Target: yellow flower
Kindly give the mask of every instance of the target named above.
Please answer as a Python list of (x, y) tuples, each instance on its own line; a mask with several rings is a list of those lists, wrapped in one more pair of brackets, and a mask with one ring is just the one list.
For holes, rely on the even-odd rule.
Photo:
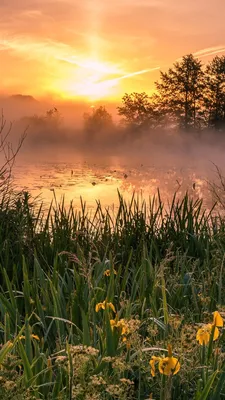
[(149, 363), (150, 364), (151, 370), (150, 371), (152, 376), (155, 377), (155, 363), (163, 359), (160, 357), (152, 356), (152, 357)]
[[(104, 271), (104, 276), (105, 276), (109, 277), (111, 272), (110, 269), (108, 269)], [(117, 271), (114, 269), (113, 268), (114, 275), (117, 275)]]
[(110, 324), (112, 328), (112, 329), (117, 328), (121, 329), (121, 335), (125, 335), (129, 334), (129, 328), (127, 322), (123, 319), (119, 320), (115, 319), (114, 320), (110, 320)]
[(177, 358), (173, 357), (172, 354), (172, 349), (171, 345), (168, 345), (168, 357), (159, 357), (153, 356), (151, 360), (150, 361), (151, 370), (151, 374), (154, 378), (155, 374), (155, 365), (157, 361), (158, 363), (158, 368), (160, 373), (164, 375), (174, 375), (178, 373), (180, 369), (180, 364)]
[(224, 323), (222, 318), (219, 312), (217, 311), (216, 310), (213, 314), (213, 325), (217, 327), (223, 327)]
[(107, 305), (107, 307), (111, 308), (111, 309), (115, 314), (116, 312), (114, 305), (110, 302), (111, 303), (106, 303)]
[[(37, 340), (37, 341), (41, 341), (40, 340), (39, 336), (32, 334), (31, 333), (30, 337)], [(18, 338), (21, 340), (25, 340), (25, 336), (23, 335), (22, 335)]]
[(38, 335), (36, 335), (32, 334), (31, 336), (32, 338), (38, 340), (36, 341), (40, 341), (40, 339)]
[(96, 303), (95, 311), (98, 312), (102, 309), (105, 310), (106, 302), (106, 301), (102, 302), (101, 302), (97, 304)]
[(197, 332), (196, 339), (199, 343), (201, 345), (205, 344), (206, 346), (209, 342), (210, 338), (213, 327), (214, 329), (213, 341), (217, 340), (219, 336), (219, 331), (217, 327), (213, 324), (205, 324), (207, 325), (203, 325)]
[(122, 319), (118, 321), (117, 326), (117, 327), (121, 328), (121, 335), (125, 335), (129, 334), (129, 328), (127, 322), (123, 319)]
[(178, 373), (180, 369), (180, 364), (177, 358), (173, 357), (165, 357), (167, 358), (162, 358), (159, 362), (159, 370), (161, 374), (168, 375), (174, 375)]
[(111, 319), (110, 322), (110, 324), (113, 331), (114, 327), (117, 327), (117, 323), (119, 323), (114, 319), (115, 320)]
[(106, 308), (110, 308), (115, 314), (116, 312), (114, 305), (110, 302), (109, 303), (105, 300), (101, 303), (96, 304), (95, 311), (98, 312), (102, 309), (105, 310)]

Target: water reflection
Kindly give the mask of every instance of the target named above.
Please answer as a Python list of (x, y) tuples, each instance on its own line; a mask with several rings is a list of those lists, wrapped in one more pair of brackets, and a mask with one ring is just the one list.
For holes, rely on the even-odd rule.
[(14, 171), (14, 183), (17, 189), (29, 191), (35, 197), (39, 195), (47, 205), (54, 199), (54, 193), (58, 201), (65, 195), (65, 203), (68, 207), (72, 199), (74, 206), (80, 208), (80, 196), (85, 200), (88, 208), (94, 208), (96, 205), (96, 200), (100, 200), (103, 206), (110, 206), (118, 204), (118, 189), (125, 198), (129, 199), (134, 191), (145, 199), (154, 196), (159, 188), (163, 200), (169, 200), (176, 190), (181, 197), (188, 190), (192, 196), (207, 199), (208, 203), (211, 202), (206, 181), (206, 177), (199, 174), (189, 168), (183, 169), (156, 167), (153, 165), (146, 165), (140, 164), (129, 167), (121, 163), (117, 163), (108, 165), (105, 164), (99, 165), (87, 161), (74, 163), (38, 163), (34, 165), (29, 163), (17, 165)]

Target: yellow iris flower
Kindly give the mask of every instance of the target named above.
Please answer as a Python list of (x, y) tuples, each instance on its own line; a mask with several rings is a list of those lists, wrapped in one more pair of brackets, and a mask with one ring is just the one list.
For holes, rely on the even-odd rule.
[(180, 364), (177, 358), (173, 357), (165, 357), (167, 358), (162, 358), (159, 362), (159, 372), (162, 374), (170, 376), (170, 375), (174, 375), (178, 373), (180, 369)]
[(197, 332), (196, 339), (199, 343), (201, 345), (206, 345), (209, 343), (212, 332), (214, 329), (213, 337), (213, 341), (217, 340), (219, 336), (219, 331), (218, 327), (223, 327), (224, 322), (219, 312), (217, 311), (216, 310), (213, 314), (213, 323), (211, 324), (206, 324), (199, 328)]
[(203, 325), (197, 332), (196, 338), (200, 345), (206, 345), (209, 343), (212, 330), (214, 327), (214, 330), (213, 341), (217, 340), (219, 336), (219, 331), (217, 327), (212, 324), (205, 324), (207, 325)]
[[(38, 341), (40, 341), (40, 339), (38, 335), (31, 334), (30, 337), (37, 340)], [(23, 335), (22, 335), (18, 338), (21, 340), (25, 340), (25, 336)]]
[(155, 366), (156, 362), (158, 362), (163, 358), (159, 357), (153, 356), (152, 357), (149, 363), (151, 368), (151, 374), (154, 378), (155, 376)]
[(168, 345), (168, 357), (160, 357), (152, 356), (151, 361), (150, 359), (151, 374), (154, 378), (155, 374), (155, 368), (156, 370), (155, 364), (158, 363), (158, 368), (160, 373), (167, 376), (174, 375), (178, 373), (180, 369), (180, 364), (177, 358), (173, 357), (172, 354), (172, 349), (171, 345)]
[(95, 309), (96, 312), (99, 312), (101, 309), (104, 310), (107, 308), (110, 308), (115, 314), (116, 312), (114, 305), (110, 302), (108, 302), (105, 300), (101, 303), (96, 304)]
[[(105, 276), (109, 277), (111, 273), (110, 269), (108, 269), (104, 271), (104, 276)], [(113, 268), (114, 275), (117, 275), (117, 271), (114, 269)]]
[(127, 322), (123, 319), (119, 320), (113, 319), (115, 320), (110, 320), (110, 324), (112, 328), (112, 329), (117, 328), (121, 329), (121, 335), (125, 335), (129, 334), (129, 328)]
[(213, 314), (213, 325), (217, 327), (223, 327), (224, 325), (223, 319), (222, 318), (219, 312), (217, 311), (216, 310)]

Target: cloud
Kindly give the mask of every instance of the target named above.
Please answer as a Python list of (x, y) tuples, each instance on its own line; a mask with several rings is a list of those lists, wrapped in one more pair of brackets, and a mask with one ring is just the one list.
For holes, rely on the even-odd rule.
[[(119, 85), (122, 91), (137, 91), (152, 90), (154, 83), (158, 78), (159, 65), (166, 68), (171, 65), (179, 55), (192, 53), (199, 48), (193, 55), (200, 58), (222, 54), (225, 50), (225, 45), (214, 46), (215, 43), (221, 43), (221, 38), (225, 36), (224, 14), (225, 10), (225, 0), (216, 0), (218, 7), (209, 0), (131, 0), (81, 0), (0, 0), (0, 50), (1, 54), (0, 73), (4, 83), (13, 78), (22, 88), (27, 75), (26, 85), (30, 85), (30, 91), (33, 92), (34, 81), (46, 81), (49, 87), (56, 88), (64, 78), (68, 80), (68, 88), (73, 83), (78, 83), (82, 80), (82, 85), (86, 85), (87, 79), (94, 77), (90, 84), (101, 83), (101, 79), (107, 81), (106, 85)], [(17, 65), (17, 72), (15, 77), (15, 61)], [(51, 81), (52, 74), (55, 78)], [(45, 89), (40, 86), (40, 91)], [(29, 62), (29, 72), (27, 67)]]
[[(39, 58), (44, 56), (48, 58), (56, 59), (57, 55), (58, 54), (62, 56), (67, 54), (72, 51), (72, 47), (67, 44), (60, 42), (56, 42), (50, 39), (40, 41), (24, 36), (12, 36), (6, 35), (6, 39), (0, 39), (0, 51), (9, 51), (15, 53), (22, 54), (26, 58)], [(46, 58), (42, 58), (43, 63)]]

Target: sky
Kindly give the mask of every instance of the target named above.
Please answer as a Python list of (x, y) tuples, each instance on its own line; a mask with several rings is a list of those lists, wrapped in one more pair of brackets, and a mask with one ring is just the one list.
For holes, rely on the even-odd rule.
[(37, 98), (49, 97), (65, 99), (84, 99), (90, 101), (102, 99), (115, 100), (121, 98), (125, 92), (130, 93), (134, 91), (152, 93), (154, 89), (154, 82), (160, 77), (160, 70), (167, 70), (177, 59), (192, 52), (204, 62), (210, 60), (213, 56), (225, 54), (225, 26), (224, 22), (225, 8), (225, 0), (27, 0), (0, 0), (0, 69), (1, 83), (0, 92), (5, 93), (20, 93), (33, 95)]

